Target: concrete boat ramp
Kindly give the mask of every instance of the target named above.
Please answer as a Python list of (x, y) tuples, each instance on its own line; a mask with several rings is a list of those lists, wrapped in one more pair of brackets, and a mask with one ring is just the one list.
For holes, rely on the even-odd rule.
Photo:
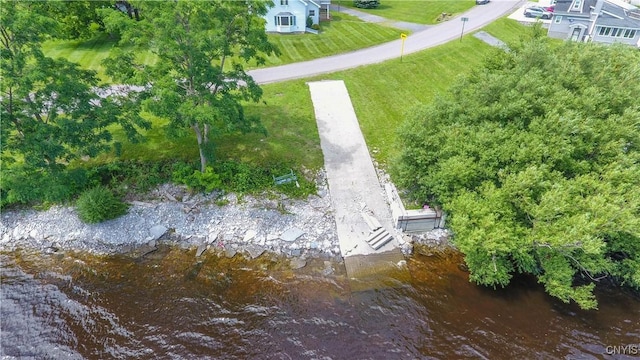
[(384, 190), (381, 186), (371, 159), (346, 87), (343, 81), (322, 81), (308, 83), (310, 90), (320, 137), (329, 188), (338, 234), (341, 253), (354, 291), (390, 285), (381, 283), (385, 279), (409, 276), (393, 225), (393, 220)]

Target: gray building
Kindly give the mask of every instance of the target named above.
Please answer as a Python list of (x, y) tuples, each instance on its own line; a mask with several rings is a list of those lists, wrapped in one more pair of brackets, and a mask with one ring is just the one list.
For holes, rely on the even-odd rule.
[(557, 0), (554, 15), (550, 24), (548, 33), (550, 37), (584, 42), (591, 41), (602, 43), (622, 43), (640, 47), (640, 9), (618, 0)]

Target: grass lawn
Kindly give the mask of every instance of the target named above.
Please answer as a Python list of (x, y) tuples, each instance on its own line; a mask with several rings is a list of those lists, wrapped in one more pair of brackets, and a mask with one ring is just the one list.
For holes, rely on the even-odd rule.
[(455, 41), (415, 54), (404, 57), (403, 61), (393, 60), (384, 63), (351, 70), (332, 76), (336, 79), (343, 79), (348, 89), (364, 136), (371, 152), (380, 163), (385, 164), (398, 154), (396, 129), (404, 120), (406, 114), (416, 106), (430, 102), (440, 93), (444, 91), (460, 76), (467, 73), (480, 64), (485, 56), (496, 50), (483, 42), (471, 36), (466, 36), (462, 42)]
[[(367, 23), (346, 14), (335, 14), (331, 22), (322, 22), (322, 32), (318, 35), (310, 34), (269, 34), (269, 40), (280, 48), (282, 54), (278, 57), (274, 56), (268, 57), (266, 66), (273, 66), (308, 60), (369, 47), (397, 39), (402, 31), (397, 29), (371, 23)], [(43, 50), (46, 55), (55, 58), (63, 58), (79, 64), (84, 68), (96, 71), (102, 80), (109, 81), (101, 65), (102, 60), (108, 57), (115, 43), (106, 36), (101, 36), (90, 40), (78, 41), (48, 41), (43, 44)], [(157, 57), (149, 51), (137, 51), (138, 60), (146, 64), (151, 64), (157, 61)], [(249, 69), (256, 66), (254, 64), (246, 67)]]
[[(312, 169), (318, 169), (323, 166), (323, 160), (318, 133), (308, 87), (304, 81), (278, 83), (264, 87), (264, 101), (246, 104), (245, 110), (247, 114), (260, 116), (263, 124), (267, 129), (267, 136), (255, 133), (235, 135), (228, 135), (211, 139), (216, 145), (216, 154), (218, 159), (225, 160), (231, 159), (256, 165), (270, 166), (276, 164), (285, 164), (292, 167), (301, 166)], [(190, 130), (176, 138), (167, 138), (164, 128), (169, 121), (146, 114), (145, 117), (152, 122), (152, 129), (142, 132), (147, 141), (135, 144), (126, 141), (124, 133), (121, 128), (115, 126), (111, 128), (114, 138), (122, 142), (121, 160), (157, 161), (174, 160), (178, 161), (195, 162), (199, 159), (198, 149), (195, 136)], [(104, 163), (115, 160), (115, 153), (101, 155), (95, 162)]]
[(508, 44), (520, 41), (521, 37), (527, 34), (528, 26), (525, 26), (515, 20), (503, 17), (485, 26), (482, 30), (500, 39)]
[(442, 13), (453, 14), (459, 14), (471, 8), (475, 5), (475, 1), (471, 0), (381, 0), (379, 8), (373, 9), (360, 9), (353, 6), (353, 0), (334, 0), (331, 4), (347, 7), (392, 20), (403, 21), (422, 24), (436, 24), (438, 18)]
[(266, 66), (272, 66), (308, 60), (369, 47), (397, 39), (402, 31), (401, 30), (375, 24), (363, 22), (354, 16), (333, 12), (331, 21), (321, 23), (321, 34), (270, 34), (269, 38), (272, 43), (276, 44), (281, 51), (281, 57), (272, 56), (268, 58)]
[[(437, 94), (447, 89), (457, 77), (468, 72), (480, 64), (486, 55), (498, 50), (469, 35), (465, 36), (462, 42), (456, 41), (404, 57), (402, 62), (397, 59), (378, 64), (312, 78), (265, 85), (263, 102), (247, 104), (246, 114), (260, 116), (268, 132), (268, 136), (257, 134), (227, 136), (216, 139), (218, 159), (234, 159), (259, 165), (282, 164), (318, 169), (323, 165), (323, 159), (313, 109), (307, 85), (308, 81), (327, 79), (340, 79), (345, 81), (367, 143), (377, 159), (384, 164), (394, 157), (398, 152), (396, 144), (396, 129), (404, 119), (404, 115), (417, 105), (431, 102)], [(166, 120), (151, 118), (154, 127), (146, 133), (148, 141), (140, 144), (123, 144), (122, 159), (161, 160), (170, 159), (196, 161), (198, 157), (194, 135), (189, 132), (179, 139), (167, 139), (162, 128)], [(506, 41), (526, 32), (527, 28), (507, 19), (501, 19), (484, 30)], [(115, 131), (115, 138), (123, 138), (123, 133)], [(112, 159), (114, 155), (105, 155), (101, 161)]]
[[(100, 79), (104, 80), (108, 80), (101, 65), (101, 61), (108, 57), (113, 47), (116, 43), (107, 36), (103, 35), (90, 40), (78, 40), (64, 41), (56, 40), (43, 43), (42, 48), (45, 55), (54, 58), (63, 58), (78, 64), (83, 68), (93, 70), (97, 72)], [(152, 64), (158, 59), (155, 55), (147, 51), (138, 51), (136, 54), (139, 61), (145, 64)]]

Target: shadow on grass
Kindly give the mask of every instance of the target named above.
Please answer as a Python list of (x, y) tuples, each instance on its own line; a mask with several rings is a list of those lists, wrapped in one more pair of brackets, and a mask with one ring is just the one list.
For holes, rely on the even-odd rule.
[(234, 160), (264, 167), (269, 167), (275, 164), (286, 164), (292, 167), (302, 167), (316, 170), (322, 166), (322, 157), (316, 123), (313, 117), (307, 117), (301, 114), (297, 114), (285, 106), (276, 104), (267, 105), (263, 104), (252, 104), (245, 107), (247, 114), (259, 114), (262, 123), (267, 130), (267, 135), (255, 133), (224, 135), (217, 139), (216, 154), (219, 160)]

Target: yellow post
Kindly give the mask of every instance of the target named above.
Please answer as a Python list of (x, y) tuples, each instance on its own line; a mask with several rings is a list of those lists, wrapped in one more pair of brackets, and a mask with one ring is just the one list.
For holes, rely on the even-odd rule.
[(402, 61), (404, 48), (404, 44), (407, 37), (408, 36), (404, 33), (400, 33), (402, 34), (400, 36), (402, 41), (401, 46), (401, 52), (400, 57), (402, 63)]

